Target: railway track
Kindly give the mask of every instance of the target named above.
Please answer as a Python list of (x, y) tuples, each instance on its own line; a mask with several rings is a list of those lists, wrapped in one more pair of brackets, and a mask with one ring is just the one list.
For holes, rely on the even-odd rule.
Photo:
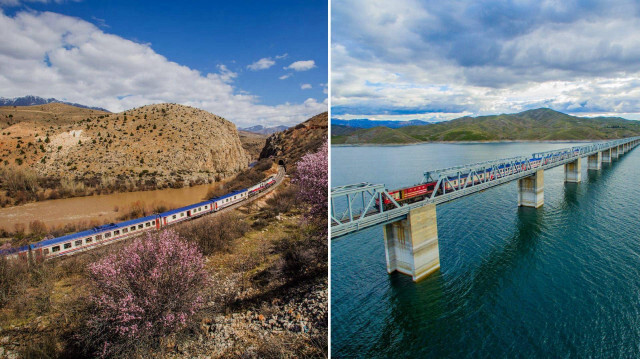
[[(129, 234), (107, 240), (97, 240), (89, 246), (85, 245), (77, 250), (69, 251), (59, 255), (49, 254), (45, 253), (44, 257), (47, 261), (59, 258), (65, 258), (69, 256), (99, 248), (128, 239), (137, 238), (144, 234), (154, 230), (159, 230), (167, 227), (172, 227), (174, 224), (185, 223), (219, 213), (231, 211), (262, 198), (273, 191), (281, 185), (285, 177), (285, 171), (283, 167), (279, 165), (277, 174), (274, 178), (275, 182), (273, 185), (266, 188), (258, 194), (247, 198), (244, 200), (237, 202), (215, 211), (206, 211), (202, 214), (192, 215), (186, 219), (157, 228), (155, 227)], [(14, 253), (2, 253), (10, 257), (18, 257), (32, 255), (32, 245), (28, 245), (28, 251), (17, 251)], [(139, 218), (131, 221), (139, 221)], [(36, 255), (43, 255), (36, 252)]]

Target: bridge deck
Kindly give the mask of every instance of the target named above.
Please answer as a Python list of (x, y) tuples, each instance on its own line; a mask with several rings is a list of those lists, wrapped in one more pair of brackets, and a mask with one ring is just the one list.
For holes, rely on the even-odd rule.
[[(396, 202), (384, 185), (363, 183), (333, 188), (331, 194), (331, 237), (335, 238), (376, 225), (400, 220), (412, 210), (430, 204), (440, 204), (535, 174), (538, 170), (546, 170), (575, 161), (579, 158), (586, 157), (628, 144), (636, 145), (640, 137), (634, 137), (625, 139), (596, 143), (540, 153), (536, 153), (529, 157), (523, 156), (484, 162), (438, 170), (425, 172), (423, 183), (435, 183), (435, 189), (432, 194), (422, 201), (401, 205)], [(393, 208), (385, 210), (383, 205), (375, 205), (384, 201), (391, 202)]]

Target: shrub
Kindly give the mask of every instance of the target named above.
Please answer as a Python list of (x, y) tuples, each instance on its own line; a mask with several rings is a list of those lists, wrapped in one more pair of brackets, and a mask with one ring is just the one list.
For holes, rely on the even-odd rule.
[(25, 292), (28, 281), (28, 270), (25, 262), (21, 260), (14, 260), (8, 259), (4, 256), (0, 256), (0, 307), (6, 305), (15, 295)]
[(38, 220), (34, 220), (29, 223), (29, 227), (30, 231), (33, 235), (39, 236), (44, 235), (47, 231), (47, 226), (42, 221)]
[(311, 206), (310, 213), (315, 218), (326, 219), (328, 206), (328, 152), (327, 143), (325, 142), (318, 152), (306, 155), (296, 164), (297, 170), (293, 182), (299, 186), (300, 190), (300, 199)]
[(178, 231), (183, 238), (187, 238), (197, 244), (202, 253), (206, 255), (216, 252), (228, 250), (233, 240), (242, 236), (248, 231), (249, 227), (245, 221), (234, 212), (222, 212), (213, 216), (195, 221), (178, 229)]
[(294, 207), (298, 205), (298, 199), (299, 191), (296, 185), (290, 185), (284, 189), (277, 192), (271, 197), (266, 200), (267, 205), (266, 209), (272, 217), (281, 213), (286, 213), (293, 209)]
[(89, 276), (94, 287), (90, 298), (92, 316), (87, 321), (88, 328), (81, 340), (103, 357), (118, 356), (125, 356), (146, 347), (157, 347), (164, 337), (185, 327), (189, 319), (203, 304), (201, 289), (207, 285), (208, 276), (205, 270), (203, 257), (196, 247), (181, 239), (175, 232), (169, 230), (147, 236), (89, 266)]

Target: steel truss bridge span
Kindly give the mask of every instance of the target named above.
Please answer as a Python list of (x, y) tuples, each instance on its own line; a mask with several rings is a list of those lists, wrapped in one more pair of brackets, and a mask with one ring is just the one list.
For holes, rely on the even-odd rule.
[[(435, 183), (434, 191), (424, 199), (418, 202), (401, 205), (396, 201), (383, 184), (360, 183), (332, 188), (331, 193), (331, 238), (335, 238), (373, 226), (403, 220), (411, 210), (431, 204), (439, 204), (447, 202), (497, 186), (534, 175), (539, 171), (549, 169), (576, 161), (581, 158), (607, 153), (607, 158), (614, 158), (636, 146), (640, 141), (640, 137), (635, 137), (595, 143), (533, 154), (529, 156), (519, 156), (424, 172), (422, 184)], [(387, 202), (388, 206), (381, 204)], [(611, 156), (615, 152), (615, 157)]]

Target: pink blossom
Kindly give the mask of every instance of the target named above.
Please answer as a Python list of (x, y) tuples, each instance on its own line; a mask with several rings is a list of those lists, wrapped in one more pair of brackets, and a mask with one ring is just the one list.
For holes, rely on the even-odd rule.
[(140, 339), (159, 338), (182, 328), (188, 320), (203, 304), (201, 289), (206, 286), (208, 279), (203, 258), (197, 247), (183, 240), (174, 231), (166, 230), (137, 240), (119, 252), (108, 256), (89, 266), (89, 274), (95, 289), (90, 299), (96, 308), (88, 324), (95, 329), (95, 334), (101, 335), (103, 341), (101, 356), (110, 356), (115, 344)]
[(300, 188), (300, 198), (311, 206), (310, 213), (315, 218), (326, 219), (328, 206), (328, 146), (326, 141), (321, 148), (315, 153), (305, 155), (297, 164), (297, 170), (296, 175), (293, 180)]

